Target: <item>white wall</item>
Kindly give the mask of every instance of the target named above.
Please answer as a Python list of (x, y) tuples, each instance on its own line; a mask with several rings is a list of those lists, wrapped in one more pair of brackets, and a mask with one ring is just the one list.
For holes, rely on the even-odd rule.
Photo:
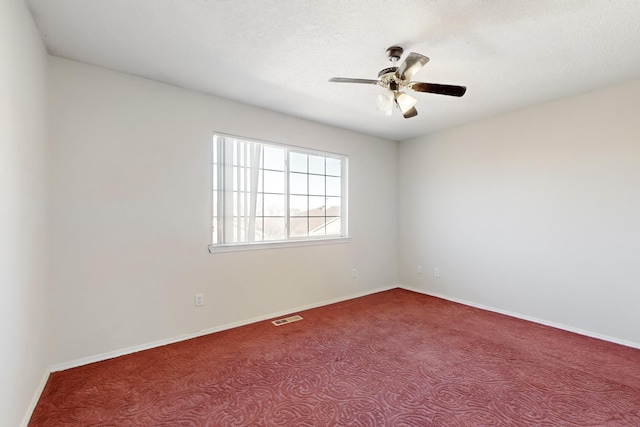
[(47, 152), (46, 120), (47, 108), (46, 102), (47, 60), (43, 45), (23, 1), (19, 0), (0, 1), (0, 425), (17, 426), (24, 422), (47, 377), (49, 367), (47, 278), (48, 256), (46, 156)]
[[(53, 226), (53, 303), (54, 309), (53, 364), (71, 364), (123, 349), (230, 324), (394, 285), (396, 278), (396, 187), (397, 144), (235, 103), (143, 79), (53, 57), (51, 61), (52, 112)], [(309, 247), (208, 254), (211, 230), (211, 143), (214, 130), (243, 136), (343, 153), (350, 156), (350, 243)], [(205, 307), (194, 308), (194, 293), (205, 293)], [(359, 268), (359, 278), (351, 279), (351, 267)]]
[[(640, 81), (630, 83), (504, 115), (436, 134), (401, 143), (399, 151), (399, 282), (420, 290), (534, 318), (640, 347), (640, 183)], [(433, 267), (440, 267), (441, 278), (433, 278)], [(424, 275), (416, 274), (417, 265), (423, 265)]]

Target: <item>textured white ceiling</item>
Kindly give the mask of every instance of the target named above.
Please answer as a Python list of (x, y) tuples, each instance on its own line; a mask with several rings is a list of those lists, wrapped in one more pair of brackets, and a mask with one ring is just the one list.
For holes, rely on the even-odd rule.
[[(640, 77), (640, 0), (326, 0), (322, 1), (240, 0), (26, 0), (50, 54), (181, 86), (296, 116), (394, 140), (402, 140), (477, 119)], [(395, 43), (432, 59), (412, 80), (465, 85), (468, 89), (463, 99), (424, 93), (415, 94), (419, 116), (405, 120), (397, 109), (392, 116), (386, 116), (377, 109), (375, 98), (382, 90), (376, 86), (327, 82), (331, 76), (375, 79), (379, 70), (389, 65), (384, 50)]]

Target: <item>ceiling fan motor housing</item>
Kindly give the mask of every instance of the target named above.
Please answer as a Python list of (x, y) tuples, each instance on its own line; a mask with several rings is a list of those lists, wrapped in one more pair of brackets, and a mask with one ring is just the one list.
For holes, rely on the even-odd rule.
[(378, 74), (378, 76), (379, 78), (386, 74), (394, 73), (397, 71), (398, 67), (389, 67), (382, 69)]
[(395, 62), (399, 60), (403, 53), (403, 48), (399, 46), (390, 46), (386, 51), (390, 61)]
[(385, 68), (381, 70), (378, 74), (378, 78), (380, 78), (384, 86), (393, 91), (398, 90), (398, 85), (393, 76), (398, 69), (395, 65), (402, 55), (404, 51), (403, 47), (397, 46), (392, 46), (387, 48), (386, 52), (390, 61), (394, 64), (394, 66)]

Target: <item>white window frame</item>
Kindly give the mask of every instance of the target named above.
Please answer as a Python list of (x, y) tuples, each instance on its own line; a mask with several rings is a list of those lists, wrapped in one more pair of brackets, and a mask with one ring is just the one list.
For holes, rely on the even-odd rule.
[[(212, 242), (208, 247), (210, 253), (275, 248), (328, 244), (345, 243), (349, 241), (348, 228), (348, 155), (316, 150), (285, 144), (277, 143), (232, 135), (214, 131), (212, 146), (212, 175), (211, 188), (212, 200), (211, 211), (213, 220), (212, 227)], [(233, 209), (229, 202), (233, 188), (233, 184), (227, 184), (235, 178), (230, 169), (238, 165), (232, 158), (233, 154), (226, 152), (226, 161), (222, 160), (225, 155), (224, 140), (235, 140), (253, 144), (251, 148), (258, 148), (248, 154), (249, 158), (254, 155), (259, 156), (264, 147), (272, 147), (285, 150), (284, 163), (284, 196), (285, 204), (284, 208), (285, 238), (281, 240), (251, 241), (246, 241), (235, 243), (219, 242), (225, 238), (223, 234), (232, 232), (232, 223), (234, 219)], [(289, 207), (289, 201), (291, 196), (290, 185), (290, 173), (297, 173), (290, 171), (290, 152), (340, 160), (340, 235), (311, 236), (295, 237), (291, 235), (291, 213)], [(251, 190), (246, 203), (250, 212), (249, 227), (253, 227), (251, 220), (255, 221), (256, 209), (253, 190)], [(250, 168), (245, 166), (245, 175), (242, 179), (252, 181), (249, 185), (254, 186), (257, 179), (255, 166)], [(217, 212), (226, 212), (226, 215), (216, 215)], [(325, 179), (332, 176), (325, 171)], [(306, 175), (313, 175), (310, 171)], [(252, 232), (246, 234), (251, 237)]]

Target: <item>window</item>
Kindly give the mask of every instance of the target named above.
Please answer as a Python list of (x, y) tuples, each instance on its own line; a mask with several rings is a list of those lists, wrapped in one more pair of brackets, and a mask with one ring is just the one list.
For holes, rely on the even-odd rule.
[(266, 246), (270, 243), (312, 242), (319, 243), (347, 237), (347, 156), (310, 150), (298, 147), (269, 143), (216, 133), (213, 140), (213, 226), (211, 252), (225, 248), (241, 246)]

